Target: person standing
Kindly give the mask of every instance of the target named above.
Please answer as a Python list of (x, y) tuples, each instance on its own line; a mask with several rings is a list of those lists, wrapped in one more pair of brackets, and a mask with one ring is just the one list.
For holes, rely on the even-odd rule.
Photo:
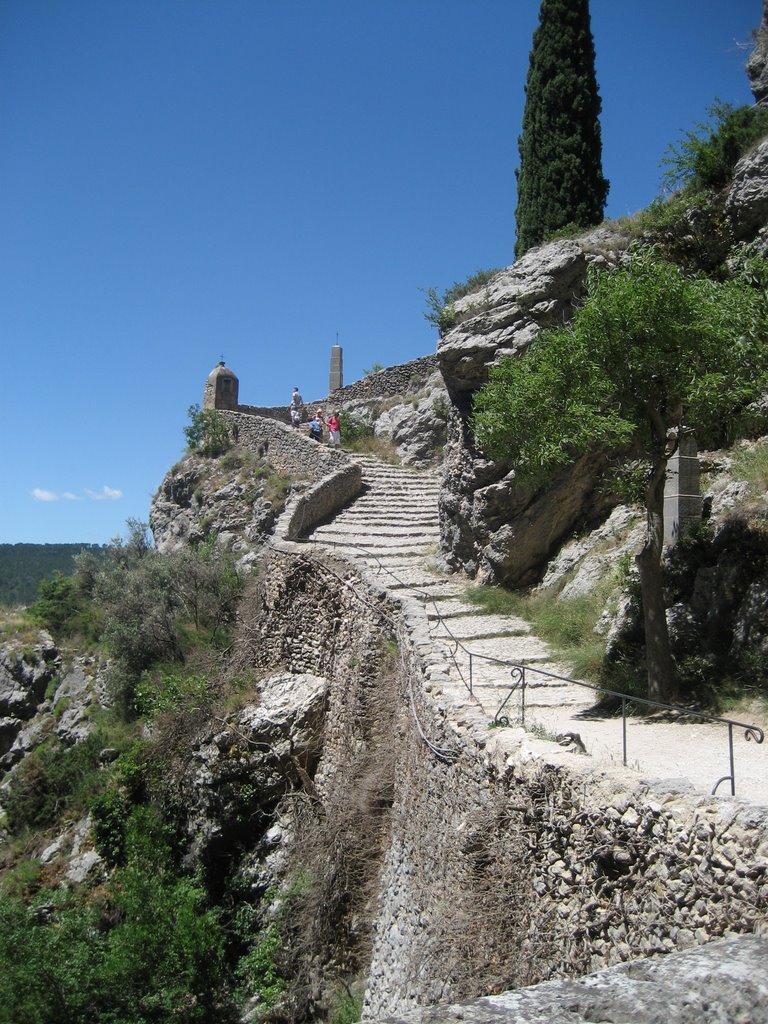
[(327, 420), (327, 425), (329, 432), (329, 444), (333, 447), (340, 447), (340, 414), (338, 410), (334, 410)]
[(294, 387), (291, 400), (290, 409), (290, 417), (292, 426), (297, 429), (300, 425), (302, 420), (302, 412), (304, 404), (303, 399), (299, 391), (298, 387)]
[(322, 424), (315, 414), (309, 422), (309, 437), (321, 443), (322, 439)]

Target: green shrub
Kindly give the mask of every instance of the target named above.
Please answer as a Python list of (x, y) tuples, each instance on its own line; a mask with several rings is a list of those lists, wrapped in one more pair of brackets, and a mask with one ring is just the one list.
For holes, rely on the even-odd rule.
[(84, 594), (75, 578), (56, 572), (52, 579), (40, 581), (37, 599), (28, 609), (33, 621), (49, 630), (56, 639), (66, 638), (77, 634), (92, 639), (98, 637), (99, 627), (99, 618), (97, 610)]
[(283, 943), (278, 926), (273, 923), (260, 934), (249, 952), (239, 962), (237, 970), (238, 976), (248, 994), (257, 997), (263, 1010), (272, 1010), (287, 991), (287, 982), (281, 969)]
[(359, 442), (374, 436), (374, 426), (362, 417), (352, 413), (342, 412), (340, 418), (340, 430), (342, 441), (346, 447), (352, 447)]
[(51, 826), (63, 812), (83, 812), (91, 798), (101, 787), (99, 754), (105, 745), (107, 737), (99, 731), (72, 747), (64, 747), (55, 741), (44, 744), (29, 754), (18, 767), (11, 778), (8, 789), (3, 801), (9, 831), (17, 835), (27, 829), (39, 829)]
[(744, 106), (737, 108), (718, 100), (708, 110), (709, 120), (684, 133), (683, 142), (670, 145), (661, 163), (668, 168), (664, 176), (664, 185), (670, 189), (681, 187), (694, 191), (703, 189), (720, 190), (730, 181), (736, 163), (753, 145), (768, 133), (768, 108), (757, 106)]
[(127, 828), (130, 810), (125, 795), (114, 787), (97, 796), (92, 802), (90, 808), (92, 819), (92, 831), (95, 849), (110, 867), (124, 864), (126, 855)]
[(195, 451), (207, 456), (215, 456), (222, 455), (230, 446), (232, 442), (231, 432), (225, 420), (217, 411), (209, 409), (201, 410), (198, 404), (189, 407), (188, 412), (190, 422), (184, 429), (188, 451)]
[(153, 719), (163, 712), (175, 711), (183, 705), (202, 705), (210, 702), (210, 687), (207, 679), (199, 675), (185, 675), (181, 673), (167, 671), (158, 673), (144, 672), (136, 687), (135, 696), (136, 711), (141, 715)]
[(95, 898), (64, 891), (38, 893), (30, 904), (8, 893), (0, 895), (0, 1024), (94, 1024), (141, 1024), (171, 1020), (186, 1024), (204, 1024), (211, 1020), (231, 1024), (237, 1019), (229, 990), (224, 937), (218, 909), (208, 906), (202, 885), (176, 870), (163, 828), (148, 808), (135, 808), (125, 826), (124, 863)]

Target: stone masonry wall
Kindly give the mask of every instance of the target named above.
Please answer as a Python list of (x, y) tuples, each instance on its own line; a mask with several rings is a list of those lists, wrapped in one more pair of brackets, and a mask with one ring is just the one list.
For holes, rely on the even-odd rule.
[(342, 405), (345, 401), (392, 398), (397, 395), (418, 390), (437, 368), (437, 355), (430, 355), (406, 363), (384, 369), (376, 373), (368, 375), (353, 383), (330, 393), (326, 403)]
[(220, 411), (221, 415), (232, 425), (238, 443), (268, 459), (277, 471), (309, 482), (310, 486), (290, 502), (278, 526), (279, 535), (294, 539), (342, 507), (359, 493), (362, 485), (360, 467), (349, 459), (344, 453), (319, 444), (302, 433), (272, 420), (242, 413)]
[[(768, 920), (768, 811), (733, 801), (654, 789), (624, 769), (598, 769), (584, 758), (515, 729), (489, 729), (470, 707), (457, 716), (439, 694), (439, 674), (421, 617), (407, 604), (397, 609), (376, 586), (346, 567), (322, 567), (306, 554), (286, 553), (276, 557), (263, 580), (265, 618), (254, 646), (260, 659), (326, 675), (331, 681), (331, 712), (327, 720), (321, 780), (345, 779), (345, 767), (373, 727), (369, 719), (378, 693), (374, 665), (385, 631), (393, 631), (398, 645), (399, 700), (386, 695), (389, 733), (379, 755), (394, 767), (375, 905), (369, 903), (371, 945), (364, 1018), (385, 1017), (425, 1005), (463, 1000), (561, 976), (576, 975), (653, 953), (690, 948), (711, 938), (764, 929)], [(320, 610), (317, 616), (307, 616), (307, 603)]]

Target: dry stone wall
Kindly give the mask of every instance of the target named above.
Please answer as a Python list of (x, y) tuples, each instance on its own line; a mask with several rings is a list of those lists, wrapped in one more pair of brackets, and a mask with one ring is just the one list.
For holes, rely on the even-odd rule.
[(437, 359), (435, 355), (431, 355), (384, 369), (376, 373), (370, 374), (351, 384), (333, 391), (328, 395), (327, 403), (342, 405), (347, 402), (354, 401), (389, 398), (406, 393), (417, 391), (437, 369)]
[(434, 756), (413, 733), (395, 791), (391, 846), (386, 858), (365, 1017), (383, 1017), (420, 1005), (465, 999), (562, 976), (575, 976), (635, 958), (689, 948), (718, 937), (764, 929), (768, 918), (768, 811), (729, 801), (700, 798), (672, 789), (663, 793), (622, 770), (597, 770), (585, 759), (544, 741), (533, 747), (519, 730), (484, 731), (447, 722), (449, 711), (417, 686), (414, 699), (423, 731), (454, 747), (459, 757), (451, 765)]

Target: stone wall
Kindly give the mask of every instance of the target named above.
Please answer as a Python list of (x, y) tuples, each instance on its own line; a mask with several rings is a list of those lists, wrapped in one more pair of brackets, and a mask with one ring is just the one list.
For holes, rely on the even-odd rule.
[(231, 424), (237, 443), (267, 459), (278, 472), (311, 483), (309, 487), (290, 502), (278, 524), (279, 535), (293, 539), (335, 512), (358, 494), (362, 486), (361, 469), (342, 452), (322, 445), (298, 431), (267, 418), (241, 413), (221, 411), (221, 415)]
[[(588, 759), (514, 729), (493, 729), (469, 707), (456, 716), (439, 692), (441, 673), (424, 633), (426, 625), (413, 606), (395, 606), (376, 585), (348, 567), (287, 550), (276, 557), (262, 580), (261, 623), (252, 643), (260, 663), (322, 674), (332, 681), (323, 757), (316, 779), (321, 801), (339, 793), (344, 806), (357, 806), (359, 780), (370, 777), (381, 814), (375, 858), (376, 900), (360, 893), (355, 928), (370, 932), (364, 1017), (384, 1017), (426, 1005), (464, 1000), (557, 977), (574, 976), (647, 955), (693, 947), (712, 938), (761, 930), (768, 920), (768, 812), (733, 800), (706, 798), (644, 783), (627, 770), (595, 768)], [(397, 640), (396, 691), (387, 690), (382, 672), (382, 645), (389, 634)], [(367, 750), (366, 767), (350, 775), (350, 764)]]
[(344, 406), (344, 402), (352, 401), (389, 398), (402, 394), (417, 391), (437, 369), (437, 357), (433, 354), (406, 363), (390, 367), (364, 377), (357, 381), (330, 393), (325, 404)]

